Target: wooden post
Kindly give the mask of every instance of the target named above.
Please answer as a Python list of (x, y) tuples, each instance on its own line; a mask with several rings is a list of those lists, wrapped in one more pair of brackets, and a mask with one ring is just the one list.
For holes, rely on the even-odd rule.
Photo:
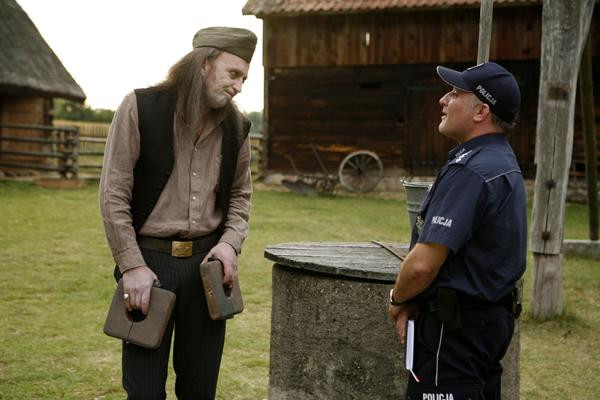
[(592, 65), (591, 35), (588, 35), (582, 58), (579, 75), (579, 84), (581, 108), (585, 150), (587, 193), (589, 213), (589, 230), (590, 240), (599, 240), (599, 219), (598, 202), (597, 169), (595, 112), (593, 88)]
[(268, 44), (270, 40), (269, 33), (269, 22), (267, 19), (263, 19), (263, 38), (262, 55), (264, 84), (262, 121), (262, 136), (263, 136), (261, 144), (262, 147), (261, 158), (262, 175), (265, 179), (269, 166), (270, 132), (270, 118), (269, 106), (270, 90), (271, 86), (270, 81), (270, 75), (272, 71), (269, 63), (268, 52)]
[(533, 286), (531, 306), (531, 314), (536, 317), (550, 317), (562, 314), (562, 253), (564, 210), (572, 152), (574, 115), (577, 77), (582, 51), (589, 31), (594, 4), (594, 0), (544, 0), (542, 12), (542, 33), (539, 95), (537, 117), (536, 153), (535, 160), (537, 164), (530, 241), (530, 248), (533, 253)]
[(477, 64), (489, 61), (489, 57), (491, 38), (493, 14), (493, 0), (482, 0), (480, 8), (479, 34), (478, 49)]

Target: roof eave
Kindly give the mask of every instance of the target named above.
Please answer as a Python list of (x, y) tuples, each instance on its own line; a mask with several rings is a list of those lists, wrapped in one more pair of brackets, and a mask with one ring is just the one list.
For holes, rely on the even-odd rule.
[[(479, 4), (451, 5), (424, 5), (383, 7), (377, 8), (342, 10), (306, 10), (290, 12), (280, 11), (266, 11), (260, 8), (252, 10), (246, 7), (242, 9), (242, 15), (253, 15), (258, 18), (285, 17), (292, 17), (316, 15), (339, 15), (362, 14), (366, 14), (386, 12), (405, 12), (428, 11), (467, 9), (479, 8)], [(495, 8), (508, 8), (525, 7), (541, 5), (541, 0), (526, 0), (518, 2), (505, 2), (493, 4)]]
[(87, 97), (81, 88), (78, 90), (73, 89), (69, 91), (61, 90), (54, 88), (44, 88), (12, 84), (0, 84), (0, 95), (4, 93), (17, 96), (35, 96), (51, 98), (60, 98), (83, 103)]

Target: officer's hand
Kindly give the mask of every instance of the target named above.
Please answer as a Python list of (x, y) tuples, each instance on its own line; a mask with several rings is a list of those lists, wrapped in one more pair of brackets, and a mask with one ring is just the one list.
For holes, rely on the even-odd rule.
[(157, 278), (156, 274), (146, 266), (135, 267), (124, 272), (122, 276), (124, 293), (129, 295), (127, 299), (124, 299), (128, 311), (135, 309), (140, 309), (145, 316), (147, 314), (150, 301), (151, 288)]
[(231, 288), (235, 277), (237, 273), (237, 255), (232, 246), (224, 242), (220, 242), (212, 248), (202, 262), (207, 262), (209, 258), (217, 259), (220, 260), (223, 265), (224, 274), (223, 283)]
[(409, 319), (416, 317), (418, 312), (418, 308), (416, 304), (409, 303), (405, 305), (395, 306), (390, 304), (388, 311), (390, 318), (394, 323), (395, 328), (400, 340), (401, 345), (405, 345), (406, 337), (407, 324)]

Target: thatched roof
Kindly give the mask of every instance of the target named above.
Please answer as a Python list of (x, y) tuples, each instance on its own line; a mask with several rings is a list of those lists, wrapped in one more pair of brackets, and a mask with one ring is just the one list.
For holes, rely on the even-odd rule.
[[(433, 9), (457, 7), (479, 7), (481, 0), (248, 0), (243, 8), (243, 14), (251, 14), (259, 17), (268, 16), (287, 16), (307, 14), (340, 14), (364, 12), (416, 10), (421, 9)], [(517, 5), (539, 4), (542, 0), (494, 0), (495, 4), (506, 6)]]
[(46, 42), (28, 16), (14, 0), (0, 0), (0, 68), (0, 92), (11, 93), (28, 93), (53, 97), (60, 97), (83, 102), (86, 96), (81, 88), (65, 68), (59, 59)]

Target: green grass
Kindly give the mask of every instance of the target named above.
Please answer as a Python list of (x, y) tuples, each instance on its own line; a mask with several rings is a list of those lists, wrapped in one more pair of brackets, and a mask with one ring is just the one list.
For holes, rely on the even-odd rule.
[[(82, 190), (57, 191), (39, 188), (27, 183), (0, 181), (0, 261), (4, 276), (0, 285), (0, 399), (120, 399), (124, 397), (120, 382), (120, 342), (102, 334), (102, 327), (114, 287), (112, 272), (114, 265), (105, 241), (97, 203), (97, 187), (92, 183)], [(269, 244), (300, 241), (366, 241), (377, 239), (392, 242), (407, 242), (409, 237), (405, 202), (401, 199), (383, 199), (372, 196), (346, 196), (311, 198), (301, 197), (285, 192), (258, 190), (254, 193), (250, 235), (240, 259), (240, 275), (246, 310), (229, 323), (218, 391), (218, 399), (263, 399), (267, 398), (271, 293), (271, 263), (263, 258), (264, 247)], [(600, 267), (592, 260), (581, 258), (564, 258), (565, 314), (557, 319), (542, 321), (523, 316), (521, 343), (521, 399), (571, 398), (592, 399), (600, 390), (600, 369), (598, 343), (600, 326)], [(580, 205), (568, 205), (565, 237), (584, 239), (587, 234), (586, 208)], [(529, 282), (526, 282), (526, 302), (529, 297)], [(172, 388), (172, 372), (168, 384)]]

